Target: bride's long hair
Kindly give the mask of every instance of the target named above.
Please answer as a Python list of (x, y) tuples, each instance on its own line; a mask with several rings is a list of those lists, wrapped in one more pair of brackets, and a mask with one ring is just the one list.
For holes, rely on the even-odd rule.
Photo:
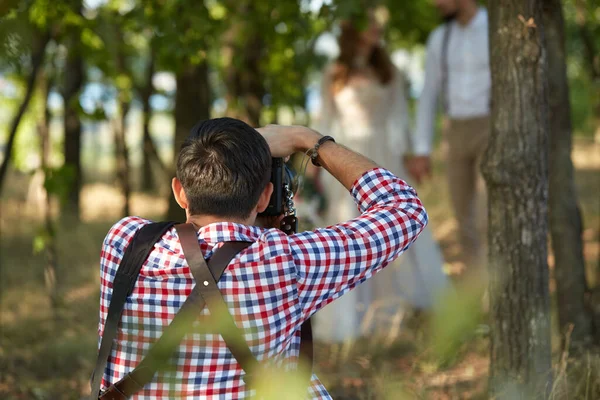
[[(334, 65), (332, 76), (333, 91), (336, 92), (342, 89), (347, 83), (355, 68), (354, 64), (357, 56), (357, 47), (361, 39), (360, 37), (361, 33), (351, 21), (341, 21), (340, 26), (341, 31), (338, 41), (340, 53)], [(393, 64), (388, 54), (381, 45), (376, 44), (367, 58), (367, 65), (371, 67), (375, 73), (380, 83), (384, 85), (389, 83), (393, 78)]]

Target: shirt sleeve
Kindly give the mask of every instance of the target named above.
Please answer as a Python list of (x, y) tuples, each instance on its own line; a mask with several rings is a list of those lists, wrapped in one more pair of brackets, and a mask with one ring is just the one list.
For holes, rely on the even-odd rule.
[(409, 149), (409, 132), (410, 120), (408, 111), (408, 107), (406, 95), (406, 81), (401, 71), (395, 68), (394, 77), (391, 84), (389, 110), (387, 125), (388, 143), (389, 148), (393, 154), (400, 156), (404, 155)]
[(357, 218), (342, 224), (290, 236), (290, 250), (297, 270), (298, 290), (304, 319), (335, 299), (364, 281), (380, 270), (406, 250), (427, 224), (427, 214), (414, 189), (385, 169), (377, 168), (366, 173), (354, 183), (351, 192), (362, 214)]
[(440, 58), (438, 52), (441, 45), (440, 40), (442, 31), (437, 28), (430, 36), (428, 40), (426, 53), (424, 86), (419, 99), (417, 110), (416, 127), (413, 139), (413, 152), (418, 155), (428, 155), (431, 151), (432, 141), (434, 134), (435, 121), (438, 105), (438, 98), (441, 88), (441, 69)]

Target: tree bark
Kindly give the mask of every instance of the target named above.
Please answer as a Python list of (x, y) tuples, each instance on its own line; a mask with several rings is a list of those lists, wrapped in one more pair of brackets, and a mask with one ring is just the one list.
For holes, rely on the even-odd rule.
[[(227, 114), (232, 117), (240, 119), (255, 127), (260, 125), (260, 115), (263, 107), (262, 100), (266, 92), (260, 64), (264, 48), (264, 41), (261, 36), (260, 29), (243, 19), (238, 19), (225, 35), (224, 53), (228, 59), (228, 63), (225, 69), (225, 85), (227, 90), (226, 97), (228, 104)], [(256, 12), (252, 3), (244, 4), (238, 4), (238, 15), (249, 15)]]
[(73, 169), (73, 184), (66, 201), (63, 203), (61, 213), (63, 217), (67, 217), (70, 220), (78, 222), (80, 217), (80, 192), (82, 185), (81, 144), (81, 135), (82, 131), (79, 106), (79, 94), (84, 82), (84, 65), (79, 46), (80, 36), (79, 32), (75, 31), (70, 34), (67, 47), (68, 53), (64, 73), (64, 88), (62, 93), (64, 101), (64, 114), (63, 118), (64, 130), (64, 165)]
[[(552, 380), (547, 252), (548, 215), (547, 211), (548, 191), (548, 106), (542, 24), (542, 1), (492, 0), (489, 4), (490, 60), (492, 83), (492, 129), (490, 143), (484, 158), (482, 169), (489, 192), (489, 249), (491, 328), (490, 396), (499, 399), (546, 399), (548, 395)], [(536, 26), (527, 24), (530, 17)]]
[(557, 289), (559, 325), (564, 347), (564, 334), (572, 323), (574, 327), (570, 337), (570, 342), (573, 346), (571, 350), (582, 349), (592, 342), (593, 334), (592, 320), (585, 303), (588, 292), (585, 271), (585, 262), (583, 254), (582, 221), (574, 178), (574, 167), (571, 159), (572, 141), (572, 133), (568, 79), (567, 80), (564, 18), (560, 0), (545, 0), (543, 11), (543, 21), (547, 56), (549, 93), (550, 125), (549, 136), (550, 140), (549, 167), (549, 190), (550, 228), (555, 264), (554, 271)]
[(31, 62), (32, 68), (28, 77), (25, 95), (11, 123), (8, 139), (5, 147), (4, 158), (0, 167), (0, 197), (2, 192), (9, 164), (11, 160), (15, 140), (21, 120), (27, 109), (33, 93), (40, 68), (44, 62), (46, 48), (51, 38), (50, 32), (41, 33), (35, 37), (31, 57)]
[(600, 79), (600, 55), (596, 52), (593, 35), (589, 30), (587, 26), (586, 9), (586, 5), (584, 0), (575, 0), (576, 16), (576, 22), (578, 26), (581, 39), (584, 46), (585, 56), (591, 78), (594, 80)]
[[(142, 103), (143, 123), (143, 153), (142, 172), (141, 187), (142, 191), (150, 192), (156, 187), (152, 170), (152, 158), (156, 150), (150, 134), (150, 124), (152, 109), (151, 111), (150, 99), (153, 93), (153, 85), (152, 81), (155, 70), (155, 52), (151, 48), (148, 62), (144, 86), (140, 91)], [(160, 158), (157, 158), (158, 162), (160, 162)], [(157, 153), (155, 157), (159, 157)]]
[[(126, 117), (130, 109), (132, 93), (124, 89), (120, 89), (118, 94), (119, 106), (119, 114), (115, 122), (115, 144), (116, 174), (124, 199), (122, 215), (127, 216), (131, 215), (130, 209), (131, 191), (129, 168), (129, 154), (126, 141), (127, 127)], [(123, 48), (125, 41), (121, 26), (115, 25), (115, 33), (119, 44), (116, 49), (115, 60), (117, 68), (120, 74), (125, 74), (130, 75), (127, 63), (127, 57)]]
[[(45, 245), (46, 263), (44, 269), (45, 285), (53, 310), (56, 311), (59, 303), (58, 297), (57, 278), (57, 263), (56, 232), (52, 216), (51, 203), (51, 194), (44, 188), (45, 201), (43, 213), (44, 217), (44, 227), (47, 238)], [(48, 98), (52, 83), (45, 72), (41, 72), (40, 85), (43, 96), (43, 109), (38, 122), (38, 132), (40, 139), (40, 150), (41, 168), (44, 173), (44, 182), (46, 179), (46, 174), (50, 167), (49, 159), (51, 150), (50, 135), (50, 121), (51, 117), (48, 105)]]
[[(177, 155), (182, 144), (188, 136), (193, 126), (198, 122), (210, 118), (210, 92), (208, 80), (208, 68), (206, 62), (197, 65), (193, 65), (188, 63), (179, 70), (176, 76), (176, 82), (177, 88), (175, 104), (175, 118), (174, 157), (173, 165), (176, 166)], [(183, 211), (176, 202), (172, 194), (170, 194), (170, 198), (167, 219), (174, 221), (185, 221), (185, 215)]]
[(131, 197), (131, 189), (129, 175), (129, 154), (126, 141), (126, 132), (127, 130), (126, 117), (130, 107), (130, 103), (126, 102), (119, 102), (120, 114), (114, 124), (115, 142), (116, 172), (118, 182), (124, 197), (124, 202), (122, 214), (123, 216), (127, 216), (131, 215), (130, 209)]

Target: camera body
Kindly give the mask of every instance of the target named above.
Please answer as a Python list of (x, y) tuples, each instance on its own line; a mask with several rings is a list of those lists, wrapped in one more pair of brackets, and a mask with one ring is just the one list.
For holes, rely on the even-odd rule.
[(293, 178), (293, 173), (287, 166), (282, 158), (273, 158), (272, 161), (271, 180), (270, 180), (273, 185), (273, 190), (268, 207), (258, 216), (279, 216), (284, 214), (287, 200), (285, 186), (287, 184), (289, 189), (292, 190)]

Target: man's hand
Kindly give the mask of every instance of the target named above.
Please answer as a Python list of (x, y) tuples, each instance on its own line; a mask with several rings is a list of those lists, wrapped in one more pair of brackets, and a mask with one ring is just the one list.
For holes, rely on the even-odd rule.
[(405, 161), (407, 168), (408, 173), (412, 176), (415, 180), (417, 184), (421, 184), (424, 179), (431, 176), (431, 165), (430, 156), (426, 155), (420, 156), (415, 156)]
[(306, 127), (298, 126), (266, 125), (268, 126), (256, 129), (265, 139), (269, 145), (272, 157), (286, 157), (297, 152), (304, 152), (315, 145), (321, 137), (319, 133)]

